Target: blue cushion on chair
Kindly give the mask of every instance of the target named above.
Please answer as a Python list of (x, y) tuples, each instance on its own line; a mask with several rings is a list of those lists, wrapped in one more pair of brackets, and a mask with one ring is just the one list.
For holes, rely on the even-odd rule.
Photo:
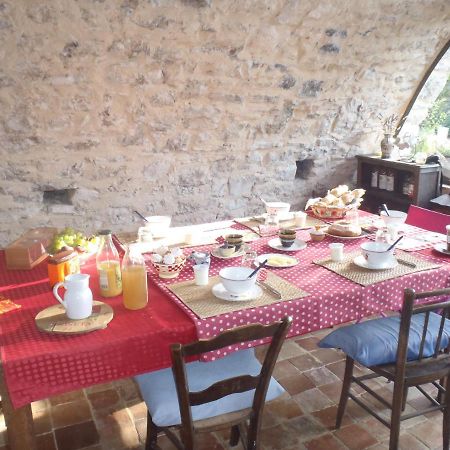
[[(396, 359), (400, 321), (400, 316), (371, 320), (337, 329), (320, 341), (319, 346), (323, 348), (340, 348), (349, 356), (363, 365), (368, 367), (378, 365), (394, 363)], [(414, 360), (418, 358), (424, 322), (425, 314), (417, 314), (412, 316), (411, 327), (409, 338), (407, 360)], [(440, 315), (431, 312), (429, 320), (423, 355), (427, 357), (433, 355), (441, 319)], [(441, 350), (449, 345), (450, 331), (450, 320), (446, 319), (441, 340)]]
[[(154, 423), (160, 427), (176, 425), (181, 423), (178, 399), (173, 376), (172, 368), (161, 370), (140, 375), (135, 377)], [(197, 361), (186, 364), (186, 370), (190, 391), (200, 391), (220, 380), (245, 374), (258, 375), (261, 369), (261, 365), (254, 354), (253, 348), (236, 352), (211, 362), (201, 362)], [(255, 390), (247, 391), (247, 392), (232, 394), (215, 401), (192, 407), (193, 420), (205, 419), (251, 407)], [(272, 377), (265, 400), (271, 400), (284, 393), (284, 389)]]

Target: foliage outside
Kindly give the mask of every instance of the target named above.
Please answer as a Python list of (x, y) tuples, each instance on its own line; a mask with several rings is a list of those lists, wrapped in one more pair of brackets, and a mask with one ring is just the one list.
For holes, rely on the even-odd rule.
[(429, 111), (427, 116), (420, 126), (420, 135), (414, 149), (414, 153), (423, 152), (429, 154), (433, 153), (437, 151), (450, 158), (450, 140), (448, 136), (442, 136), (438, 137), (437, 133), (440, 128), (443, 127), (450, 129), (450, 75), (446, 84)]

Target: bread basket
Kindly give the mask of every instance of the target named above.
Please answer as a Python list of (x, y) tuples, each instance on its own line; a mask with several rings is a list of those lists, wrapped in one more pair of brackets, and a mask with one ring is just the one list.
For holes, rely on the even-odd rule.
[(344, 218), (348, 210), (353, 208), (345, 207), (320, 206), (312, 205), (311, 209), (316, 217), (323, 219), (340, 219)]
[(169, 279), (178, 277), (186, 262), (186, 257), (183, 257), (183, 260), (177, 263), (170, 264), (158, 263), (151, 261), (153, 267), (154, 267), (160, 278)]

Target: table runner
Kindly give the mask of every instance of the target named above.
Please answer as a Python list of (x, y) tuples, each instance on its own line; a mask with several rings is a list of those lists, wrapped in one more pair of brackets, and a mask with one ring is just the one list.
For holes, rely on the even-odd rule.
[(350, 280), (363, 286), (367, 286), (387, 280), (422, 271), (439, 268), (442, 265), (424, 260), (413, 255), (397, 251), (396, 255), (398, 263), (396, 267), (386, 270), (371, 270), (360, 267), (353, 263), (353, 260), (362, 253), (359, 250), (346, 255), (342, 262), (335, 262), (328, 258), (314, 261), (314, 263), (324, 267)]
[(295, 286), (272, 273), (268, 273), (265, 283), (279, 291), (282, 295), (282, 299), (262, 287), (262, 296), (256, 299), (245, 301), (228, 301), (219, 299), (214, 296), (212, 292), (212, 287), (221, 281), (218, 276), (210, 277), (208, 285), (204, 286), (196, 286), (193, 280), (170, 284), (167, 288), (171, 291), (193, 312), (200, 318), (203, 319), (227, 313), (233, 313), (242, 309), (255, 308), (297, 298), (303, 298), (309, 294), (299, 289)]
[[(307, 241), (308, 245), (306, 249), (287, 253), (299, 259), (299, 265), (290, 268), (280, 269), (270, 269), (279, 276), (311, 294), (301, 299), (296, 299), (257, 308), (246, 309), (232, 313), (223, 314), (206, 319), (200, 319), (170, 291), (169, 297), (192, 318), (200, 338), (210, 338), (222, 331), (240, 325), (258, 322), (266, 324), (288, 315), (294, 316), (294, 321), (288, 336), (300, 335), (313, 331), (379, 313), (388, 310), (398, 310), (402, 303), (404, 288), (411, 288), (421, 291), (441, 288), (450, 286), (450, 260), (435, 259), (431, 254), (424, 255), (424, 259), (443, 264), (435, 270), (419, 272), (364, 287), (344, 278), (337, 274), (312, 263), (313, 260), (327, 258), (330, 252), (328, 246), (332, 242), (343, 242), (345, 253), (355, 252), (366, 239), (359, 239), (342, 241), (328, 236), (321, 242), (311, 242), (307, 231), (297, 231), (297, 238)], [(266, 237), (250, 244), (251, 248), (260, 254), (277, 252), (266, 244), (272, 238)], [(232, 260), (221, 260), (211, 258), (210, 276), (216, 276), (221, 268), (233, 264)], [(188, 263), (179, 278), (168, 283), (190, 280), (194, 279), (192, 270)], [(242, 345), (216, 352), (215, 356), (223, 356), (242, 347)], [(151, 274), (156, 283), (167, 293), (166, 282)], [(236, 224), (233, 228), (242, 229), (244, 225)], [(207, 251), (209, 247), (199, 247), (199, 250)], [(208, 355), (208, 360), (216, 357)], [(364, 216), (369, 214), (365, 212), (360, 213)]]
[[(311, 228), (315, 226), (325, 226), (326, 224), (323, 220), (307, 215), (306, 220), (305, 226), (301, 228), (297, 227), (294, 219), (282, 220), (279, 221), (279, 227), (288, 228), (304, 229)], [(257, 217), (235, 219), (235, 222), (253, 231), (262, 237), (262, 234), (259, 228), (260, 225), (264, 225), (265, 221), (264, 216), (255, 216)], [(277, 234), (276, 230), (273, 234)]]
[(171, 365), (169, 345), (174, 342), (190, 342), (196, 338), (194, 325), (187, 315), (167, 298), (153, 283), (149, 281), (149, 306), (136, 312), (123, 308), (121, 296), (105, 299), (99, 296), (95, 265), (83, 266), (81, 271), (92, 274), (90, 284), (95, 299), (102, 300), (114, 309), (114, 318), (105, 329), (82, 335), (72, 336), (52, 335), (39, 331), (35, 325), (34, 318), (38, 312), (56, 303), (48, 283), (46, 263), (42, 263), (30, 271), (6, 271), (4, 252), (0, 252), (0, 294), (21, 305), (19, 309), (0, 315), (0, 353), (6, 382), (12, 403), (16, 408), (46, 397), (166, 367)]

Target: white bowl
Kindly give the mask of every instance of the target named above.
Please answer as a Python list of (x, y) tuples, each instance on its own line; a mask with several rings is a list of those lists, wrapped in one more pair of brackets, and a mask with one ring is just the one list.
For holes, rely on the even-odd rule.
[(367, 262), (367, 267), (375, 269), (382, 268), (389, 265), (393, 261), (394, 255), (394, 248), (388, 251), (390, 244), (382, 242), (366, 242), (361, 245), (362, 253)]
[(269, 214), (284, 214), (289, 212), (290, 208), (291, 205), (289, 203), (279, 202), (266, 202), (265, 204), (266, 208), (266, 212)]
[(166, 236), (171, 223), (171, 216), (150, 216), (146, 217), (147, 221), (144, 227), (152, 233), (153, 237), (164, 237)]
[(227, 291), (232, 294), (239, 295), (244, 293), (248, 291), (254, 287), (256, 282), (257, 277), (256, 275), (249, 279), (247, 278), (253, 271), (253, 269), (248, 267), (227, 267), (220, 270), (219, 275), (221, 282)]
[(387, 227), (389, 225), (399, 226), (402, 225), (405, 221), (407, 217), (407, 213), (406, 213), (402, 211), (393, 210), (389, 210), (389, 216), (387, 215), (385, 211), (381, 211), (380, 214)]

